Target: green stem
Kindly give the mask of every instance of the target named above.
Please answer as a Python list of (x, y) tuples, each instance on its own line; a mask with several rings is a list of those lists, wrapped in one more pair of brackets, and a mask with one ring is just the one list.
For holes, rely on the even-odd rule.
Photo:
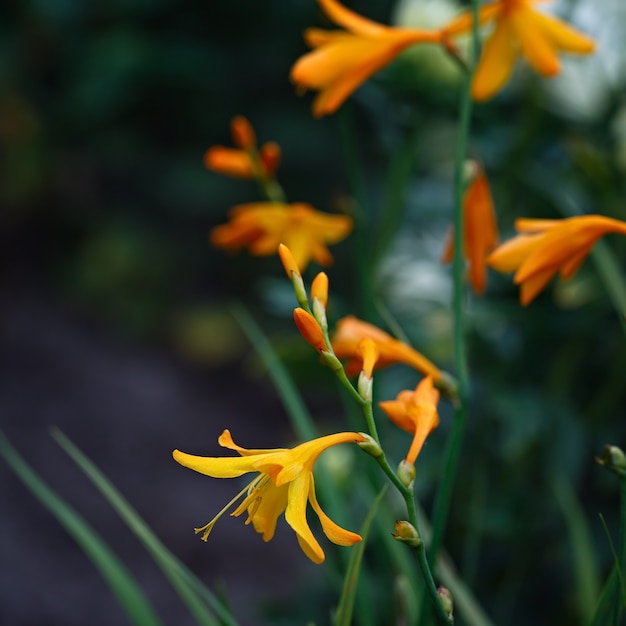
[[(444, 535), (465, 429), (467, 418), (467, 407), (470, 391), (470, 385), (465, 336), (465, 321), (464, 302), (466, 291), (464, 276), (465, 272), (464, 245), (463, 199), (465, 190), (464, 167), (467, 151), (472, 109), (472, 101), (471, 90), (473, 70), (466, 74), (461, 96), (459, 127), (456, 148), (454, 186), (455, 190), (454, 223), (454, 254), (452, 271), (453, 275), (453, 308), (454, 326), (453, 337), (455, 366), (458, 380), (458, 397), (455, 407), (454, 423), (447, 449), (443, 479), (436, 499), (433, 517), (433, 536), (430, 549), (430, 559), (433, 566)], [(472, 51), (473, 61), (478, 60), (479, 51), (478, 22), (478, 0), (472, 0), (471, 9), (473, 16), (472, 38), (473, 42)]]
[(619, 529), (617, 552), (618, 559), (616, 565), (621, 571), (622, 575), (617, 577), (616, 584), (618, 587), (617, 601), (615, 603), (615, 622), (616, 626), (620, 624), (624, 608), (625, 600), (624, 596), (625, 590), (623, 585), (624, 575), (626, 571), (626, 476), (620, 476), (621, 489), (620, 492), (620, 506)]

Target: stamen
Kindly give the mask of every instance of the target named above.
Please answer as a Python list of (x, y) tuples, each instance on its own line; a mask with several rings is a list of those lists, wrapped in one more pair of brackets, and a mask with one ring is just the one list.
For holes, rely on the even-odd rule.
[[(229, 503), (225, 505), (211, 521), (202, 527), (194, 528), (195, 534), (203, 533), (201, 539), (206, 542), (217, 520), (225, 513), (242, 497), (247, 493), (247, 496), (243, 503), (250, 502), (252, 492), (258, 492), (257, 485), (265, 479), (269, 478), (267, 475), (261, 474), (256, 477), (233, 498)], [(242, 505), (240, 505), (232, 515), (236, 515)], [(238, 513), (238, 514), (242, 513), (245, 508)]]

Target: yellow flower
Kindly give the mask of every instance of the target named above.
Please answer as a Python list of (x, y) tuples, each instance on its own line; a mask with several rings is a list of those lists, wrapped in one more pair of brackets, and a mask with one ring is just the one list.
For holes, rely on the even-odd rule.
[(251, 179), (255, 178), (272, 179), (279, 165), (281, 153), (280, 148), (276, 143), (272, 142), (265, 143), (257, 152), (256, 136), (248, 120), (241, 116), (236, 116), (231, 122), (231, 132), (236, 149), (222, 146), (213, 146), (206, 151), (204, 157), (205, 167), (217, 173), (238, 178)]
[[(537, 11), (533, 6), (544, 0), (497, 0), (482, 6), (479, 10), (479, 21), (481, 25), (492, 20), (496, 23), (493, 33), (486, 42), (473, 79), (472, 95), (475, 100), (483, 101), (492, 97), (504, 86), (510, 77), (518, 55), (524, 56), (535, 70), (543, 76), (553, 76), (559, 73), (560, 67), (558, 52), (568, 52), (586, 54), (592, 53), (595, 47), (594, 41), (557, 19)], [(471, 31), (473, 21), (471, 12), (466, 12), (443, 29), (444, 38)]]
[(521, 285), (520, 302), (524, 306), (530, 303), (547, 284), (559, 271), (562, 279), (567, 280), (575, 274), (599, 238), (609, 233), (618, 233), (626, 236), (626, 223), (599, 215), (586, 215), (557, 220), (529, 219), (519, 219), (514, 223), (519, 235), (499, 246), (487, 259), (488, 265), (498, 271), (507, 273), (515, 271), (514, 283)]
[(303, 90), (310, 89), (320, 91), (313, 104), (313, 116), (319, 117), (332, 113), (364, 82), (372, 75), (391, 62), (406, 48), (413, 44), (430, 42), (437, 43), (442, 39), (439, 32), (405, 28), (388, 27), (365, 18), (347, 9), (335, 0), (317, 0), (330, 20), (347, 29), (346, 31), (326, 31), (318, 29), (308, 29), (305, 33), (305, 40), (314, 50), (299, 59), (291, 70), (291, 80)]
[(406, 390), (402, 391), (397, 395), (396, 400), (380, 402), (379, 405), (394, 423), (404, 430), (414, 435), (413, 441), (405, 458), (406, 462), (413, 464), (422, 448), (427, 437), (439, 424), (439, 417), (437, 409), (440, 393), (433, 385), (433, 378), (428, 376), (419, 383), (414, 391)]
[(436, 383), (442, 379), (442, 372), (429, 360), (410, 346), (394, 338), (374, 325), (364, 322), (352, 316), (347, 316), (338, 321), (332, 344), (335, 355), (341, 359), (350, 359), (345, 370), (349, 375), (359, 373), (363, 368), (363, 347), (360, 343), (362, 339), (368, 337), (373, 340), (378, 350), (378, 357), (374, 366), (379, 368), (396, 363), (404, 363), (432, 377)]
[(220, 446), (239, 452), (240, 457), (200, 457), (174, 450), (173, 457), (180, 464), (203, 474), (216, 478), (235, 478), (247, 473), (258, 472), (257, 476), (205, 526), (196, 529), (196, 533), (203, 533), (202, 539), (206, 541), (217, 520), (240, 500), (239, 504), (231, 514), (236, 517), (247, 511), (246, 525), (252, 523), (255, 530), (262, 535), (265, 542), (270, 541), (274, 535), (278, 518), (284, 511), (286, 521), (295, 532), (300, 546), (306, 555), (317, 564), (324, 562), (325, 554), (310, 529), (306, 518), (307, 502), (311, 505), (320, 520), (323, 531), (330, 541), (339, 545), (351, 545), (362, 540), (359, 535), (339, 527), (322, 511), (316, 497), (312, 470), (315, 462), (321, 453), (332, 446), (349, 442), (359, 443), (366, 439), (363, 435), (353, 432), (344, 432), (314, 439), (291, 449), (284, 448), (261, 450), (245, 449), (235, 444), (226, 429), (218, 439)]
[[(486, 290), (487, 276), (486, 260), (488, 253), (497, 245), (498, 233), (493, 202), (487, 177), (480, 169), (477, 174), (467, 188), (465, 193), (463, 205), (464, 231), (464, 254), (468, 264), (468, 273), (469, 281), (475, 293), (482, 293)], [(454, 254), (453, 230), (451, 228), (446, 242), (442, 260), (448, 264), (452, 261)]]
[(237, 251), (246, 246), (254, 256), (266, 256), (277, 254), (280, 243), (284, 243), (291, 251), (297, 267), (304, 271), (311, 259), (324, 266), (331, 265), (333, 258), (326, 245), (337, 243), (346, 237), (352, 229), (353, 223), (350, 217), (342, 215), (332, 215), (319, 212), (309, 205), (302, 203), (287, 204), (276, 202), (260, 202), (235, 206), (230, 213), (230, 221), (226, 224), (218, 226), (211, 231), (210, 238), (214, 245), (232, 251)]

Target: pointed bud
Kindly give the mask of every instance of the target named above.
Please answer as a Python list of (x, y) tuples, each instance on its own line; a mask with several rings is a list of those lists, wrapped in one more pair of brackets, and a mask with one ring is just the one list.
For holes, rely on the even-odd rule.
[(357, 389), (361, 397), (367, 402), (372, 402), (373, 394), (373, 379), (367, 376), (367, 374), (363, 371), (361, 371), (357, 383)]
[(422, 543), (421, 539), (417, 530), (414, 526), (407, 521), (397, 521), (395, 525), (395, 533), (393, 536), (396, 540), (400, 541), (414, 548), (419, 547)]
[(398, 466), (397, 475), (404, 486), (412, 489), (416, 473), (414, 464), (406, 460), (402, 460)]
[(280, 163), (281, 157), (281, 150), (278, 144), (274, 142), (267, 142), (260, 149), (259, 156), (261, 160), (265, 177), (270, 179), (274, 177)]
[(607, 445), (604, 449), (603, 454), (601, 458), (596, 457), (596, 462), (622, 478), (626, 473), (626, 456), (620, 448), (615, 446)]
[(362, 371), (367, 377), (371, 379), (373, 372), (373, 370), (379, 358), (380, 354), (379, 350), (373, 339), (369, 337), (362, 338), (357, 345), (356, 354), (362, 359)]
[(360, 435), (365, 439), (357, 444), (365, 452), (374, 458), (380, 458), (383, 454), (382, 448), (380, 446), (370, 435), (361, 432)]
[(440, 586), (437, 590), (438, 595), (442, 606), (450, 621), (453, 619), (453, 598), (451, 593), (446, 587)]
[(245, 150), (252, 150), (256, 145), (256, 137), (253, 129), (249, 121), (244, 116), (235, 116), (231, 122), (231, 132), (234, 144), (239, 148)]
[(296, 308), (294, 311), (294, 320), (300, 332), (306, 341), (316, 349), (321, 352), (327, 350), (327, 348), (324, 335), (318, 323), (313, 316), (301, 308)]
[(327, 307), (329, 283), (328, 276), (323, 272), (319, 272), (311, 284), (311, 296), (314, 300), (316, 298), (319, 300), (323, 307)]
[(281, 243), (278, 247), (278, 253), (288, 278), (291, 280), (297, 300), (301, 307), (308, 311), (309, 307), (307, 292), (299, 269), (291, 252), (288, 247)]

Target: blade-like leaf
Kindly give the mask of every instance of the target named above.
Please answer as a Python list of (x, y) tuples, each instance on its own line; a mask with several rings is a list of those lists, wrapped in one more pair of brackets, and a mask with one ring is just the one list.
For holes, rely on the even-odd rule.
[(561, 509), (568, 529), (573, 559), (575, 581), (579, 612), (583, 621), (587, 623), (592, 619), (599, 597), (600, 577), (590, 530), (583, 511), (570, 484), (561, 476), (553, 476), (552, 481), (552, 487), (555, 498)]
[(362, 541), (353, 549), (345, 576), (341, 597), (335, 618), (335, 626), (350, 626), (354, 607), (358, 579), (368, 535), (377, 511), (386, 491), (386, 485), (379, 493), (372, 505), (360, 530)]
[[(87, 476), (140, 541), (151, 555), (196, 619), (202, 626), (237, 626), (233, 616), (190, 570), (167, 549), (129, 503), (104, 475), (61, 431), (54, 429), (52, 435), (63, 449)], [(219, 618), (215, 617), (207, 608), (208, 606)]]
[(13, 447), (4, 434), (0, 431), (0, 454), (23, 483), (50, 512), (72, 537), (99, 571), (122, 606), (132, 623), (138, 626), (161, 626), (162, 622), (128, 570), (106, 543), (84, 519), (46, 484)]

